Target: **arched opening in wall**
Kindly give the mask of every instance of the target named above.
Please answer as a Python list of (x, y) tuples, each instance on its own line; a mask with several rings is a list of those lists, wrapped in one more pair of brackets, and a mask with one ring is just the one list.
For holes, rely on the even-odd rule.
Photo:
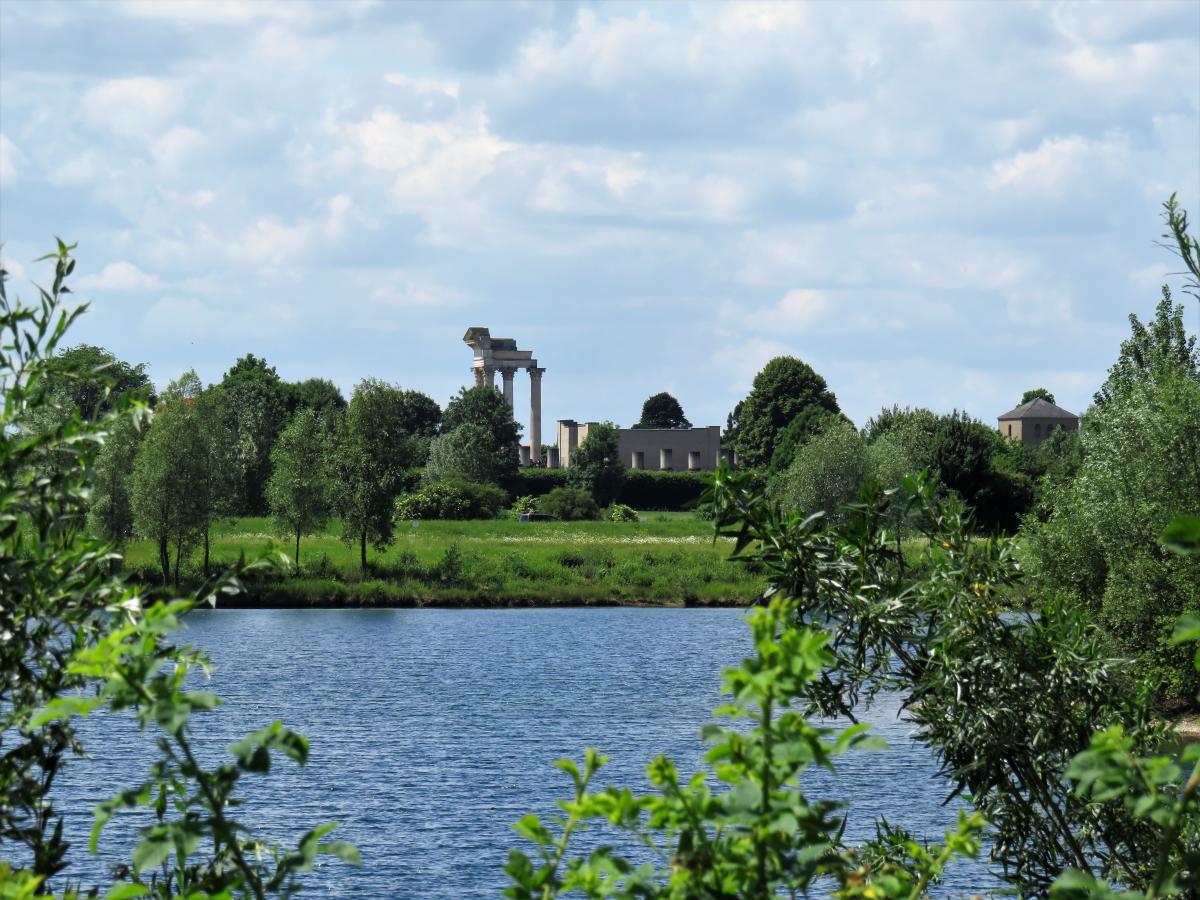
[(660, 469), (670, 471), (673, 467), (673, 461), (672, 463), (673, 451), (669, 448), (664, 448), (660, 450)]
[(644, 451), (634, 451), (632, 455), (631, 468), (639, 470), (645, 468), (645, 455)]
[(697, 470), (701, 469), (701, 453), (697, 449), (689, 452), (688, 466), (689, 470)]

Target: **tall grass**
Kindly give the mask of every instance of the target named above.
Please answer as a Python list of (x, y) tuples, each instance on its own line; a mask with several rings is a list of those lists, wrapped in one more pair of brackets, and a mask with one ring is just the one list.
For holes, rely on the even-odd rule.
[[(639, 522), (518, 523), (512, 520), (400, 523), (395, 544), (384, 553), (373, 554), (365, 577), (358, 567), (357, 550), (339, 541), (340, 523), (333, 521), (324, 533), (302, 540), (300, 571), (252, 579), (242, 604), (290, 606), (387, 606), (590, 605), (605, 604), (706, 605), (745, 604), (759, 595), (766, 584), (760, 575), (726, 559), (732, 542), (713, 542), (711, 526), (689, 514), (652, 513)], [(232, 564), (242, 557), (252, 559), (270, 551), (292, 554), (291, 539), (274, 531), (266, 518), (245, 518), (224, 522), (213, 532), (211, 554), (214, 565)], [(126, 549), (126, 565), (150, 582), (156, 577), (154, 550), (148, 542), (135, 542)], [(194, 556), (185, 573), (199, 579), (198, 560)]]

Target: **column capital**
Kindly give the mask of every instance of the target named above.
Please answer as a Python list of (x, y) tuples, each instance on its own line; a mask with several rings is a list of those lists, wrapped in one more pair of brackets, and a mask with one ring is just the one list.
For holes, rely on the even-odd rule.
[(529, 367), (527, 370), (531, 379), (540, 379), (546, 370), (544, 367)]

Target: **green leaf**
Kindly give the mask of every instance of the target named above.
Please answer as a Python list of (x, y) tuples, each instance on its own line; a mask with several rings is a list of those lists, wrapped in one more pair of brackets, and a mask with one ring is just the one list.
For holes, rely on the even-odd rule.
[(318, 851), (323, 854), (332, 855), (350, 864), (359, 866), (363, 863), (360, 852), (354, 844), (346, 841), (338, 840), (319, 845)]
[(1165, 528), (1160, 536), (1160, 540), (1166, 548), (1181, 555), (1191, 555), (1200, 554), (1200, 516), (1188, 515), (1176, 519)]
[(77, 715), (86, 716), (94, 709), (104, 703), (103, 698), (87, 698), (80, 696), (67, 696), (54, 699), (33, 716), (29, 725), (30, 729), (38, 728), (52, 721), (60, 719), (68, 719)]
[(135, 871), (142, 872), (160, 865), (172, 850), (172, 845), (167, 835), (160, 833), (154, 833), (136, 845), (133, 851), (132, 860)]
[(107, 900), (126, 900), (147, 895), (150, 891), (144, 885), (127, 883), (115, 885), (111, 888), (105, 896)]

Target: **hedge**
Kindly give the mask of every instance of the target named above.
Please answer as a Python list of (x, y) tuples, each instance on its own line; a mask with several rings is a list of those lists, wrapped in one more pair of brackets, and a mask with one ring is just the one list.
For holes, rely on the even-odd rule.
[(616, 501), (641, 510), (658, 510), (677, 511), (691, 508), (708, 487), (710, 477), (709, 473), (688, 471), (674, 472), (670, 471), (626, 470), (626, 478)]
[[(691, 508), (708, 486), (709, 473), (686, 471), (676, 472), (627, 469), (625, 482), (615, 500), (636, 509), (677, 511)], [(513, 496), (543, 496), (553, 489), (568, 485), (568, 469), (522, 468), (515, 475), (504, 480), (503, 486)]]

